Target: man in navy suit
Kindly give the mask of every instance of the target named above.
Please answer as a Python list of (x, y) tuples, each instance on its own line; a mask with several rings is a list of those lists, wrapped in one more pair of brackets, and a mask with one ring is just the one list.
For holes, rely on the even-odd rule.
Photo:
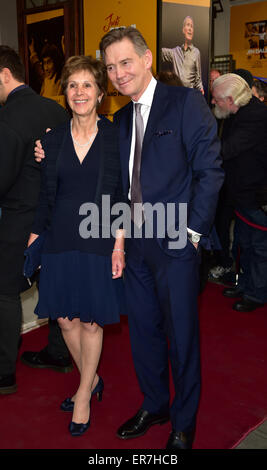
[[(120, 128), (120, 149), (124, 189), (130, 200), (139, 184), (141, 189), (141, 205), (161, 203), (166, 210), (170, 204), (176, 204), (175, 229), (179, 227), (179, 203), (187, 203), (187, 223), (188, 241), (182, 249), (171, 248), (168, 221), (165, 237), (156, 237), (155, 226), (153, 238), (146, 238), (144, 229), (146, 222), (141, 226), (138, 238), (132, 237), (128, 242), (125, 281), (129, 314), (129, 325), (133, 358), (138, 379), (144, 398), (143, 404), (137, 413), (120, 427), (117, 433), (119, 438), (126, 439), (142, 436), (153, 424), (162, 424), (171, 419), (172, 429), (166, 449), (192, 448), (200, 390), (199, 336), (197, 303), (198, 287), (199, 242), (207, 247), (209, 234), (216, 208), (218, 193), (223, 181), (216, 123), (200, 91), (182, 87), (170, 87), (156, 81), (151, 74), (152, 54), (140, 32), (133, 27), (113, 29), (102, 38), (100, 46), (110, 79), (119, 92), (130, 97), (132, 101), (113, 116)], [(138, 185), (135, 170), (135, 148), (140, 139), (140, 124), (134, 125), (136, 113), (141, 112), (144, 135), (142, 146)], [(175, 394), (170, 408), (168, 359), (171, 363)], [(144, 209), (142, 216), (144, 221), (147, 215)], [(133, 103), (141, 104), (138, 109)]]

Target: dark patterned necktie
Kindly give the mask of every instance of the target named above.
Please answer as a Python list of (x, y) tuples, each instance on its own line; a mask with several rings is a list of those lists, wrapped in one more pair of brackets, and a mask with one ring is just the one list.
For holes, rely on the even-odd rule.
[(131, 188), (131, 217), (135, 224), (140, 228), (144, 220), (144, 216), (142, 208), (142, 197), (140, 177), (141, 159), (142, 147), (144, 132), (144, 126), (143, 119), (141, 113), (141, 103), (135, 103), (135, 128), (136, 132), (135, 145), (134, 158), (132, 175)]

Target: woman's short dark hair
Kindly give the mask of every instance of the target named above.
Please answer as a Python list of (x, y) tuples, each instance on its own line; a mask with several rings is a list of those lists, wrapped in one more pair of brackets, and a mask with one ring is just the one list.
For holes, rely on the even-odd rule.
[(0, 45), (0, 73), (4, 68), (8, 68), (15, 79), (20, 82), (24, 82), (25, 78), (25, 71), (24, 66), (18, 54), (13, 49), (8, 46), (4, 45)]
[(63, 93), (66, 93), (66, 90), (70, 76), (77, 72), (82, 71), (87, 71), (92, 74), (101, 94), (102, 92), (104, 96), (106, 96), (108, 83), (106, 67), (102, 60), (95, 59), (91, 56), (71, 56), (66, 62), (64, 66), (62, 71), (61, 82)]

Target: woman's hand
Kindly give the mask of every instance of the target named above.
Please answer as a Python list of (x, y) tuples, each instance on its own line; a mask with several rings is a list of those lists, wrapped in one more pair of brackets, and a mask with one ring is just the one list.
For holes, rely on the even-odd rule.
[(27, 246), (29, 247), (39, 236), (38, 234), (31, 233), (29, 237)]
[(34, 157), (36, 161), (38, 163), (42, 161), (45, 157), (44, 151), (42, 147), (40, 139), (35, 142), (34, 153)]
[[(42, 147), (42, 145), (40, 140), (36, 140), (35, 142), (34, 153), (34, 157), (36, 162), (40, 163), (45, 157), (45, 153)], [(52, 128), (47, 128), (46, 131), (47, 134), (51, 129)]]
[(125, 268), (125, 255), (123, 250), (119, 250), (113, 249), (116, 251), (113, 251), (112, 256), (112, 278), (115, 279), (119, 278), (122, 276), (124, 268)]
[(116, 238), (113, 251), (112, 258), (112, 279), (116, 279), (122, 276), (124, 268), (125, 268), (125, 254), (124, 250), (125, 230), (123, 229), (118, 229), (116, 232)]

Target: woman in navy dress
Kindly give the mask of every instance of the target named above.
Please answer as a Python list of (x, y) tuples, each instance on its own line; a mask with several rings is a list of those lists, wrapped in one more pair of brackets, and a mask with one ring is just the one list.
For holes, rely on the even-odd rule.
[[(122, 275), (125, 264), (124, 255), (124, 238), (122, 230), (117, 230), (115, 238), (106, 236), (107, 227), (101, 216), (102, 196), (110, 197), (110, 208), (115, 203), (123, 200), (121, 181), (117, 131), (114, 125), (106, 118), (98, 116), (97, 109), (106, 93), (107, 87), (107, 76), (104, 64), (88, 56), (74, 56), (67, 60), (62, 73), (62, 86), (73, 116), (69, 123), (60, 126), (48, 133), (42, 142), (46, 157), (42, 163), (42, 181), (39, 205), (32, 233), (29, 240), (29, 246), (45, 229), (46, 233), (42, 254), (39, 288), (39, 300), (35, 312), (41, 318), (46, 317), (57, 318), (67, 345), (80, 372), (80, 384), (74, 396), (63, 401), (61, 409), (74, 412), (69, 427), (70, 433), (74, 436), (82, 435), (90, 426), (90, 401), (93, 394), (103, 394), (103, 380), (96, 374), (102, 348), (103, 328), (105, 324), (119, 322), (121, 313)], [(100, 218), (92, 221), (88, 215), (88, 202), (99, 210)]]

